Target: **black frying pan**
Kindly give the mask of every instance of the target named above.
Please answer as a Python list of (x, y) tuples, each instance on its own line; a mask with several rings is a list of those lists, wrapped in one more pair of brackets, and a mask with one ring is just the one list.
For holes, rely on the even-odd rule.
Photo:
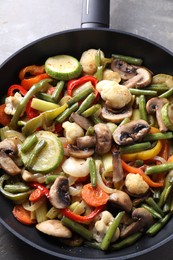
[[(82, 52), (90, 48), (100, 48), (109, 57), (112, 53), (116, 53), (143, 58), (145, 66), (155, 73), (162, 73), (173, 74), (173, 54), (162, 47), (141, 37), (130, 34), (108, 29), (109, 18), (108, 14), (109, 6), (109, 1), (105, 0), (91, 0), (84, 2), (83, 22), (82, 23), (83, 29), (79, 29), (62, 32), (51, 35), (34, 42), (22, 49), (7, 60), (0, 68), (0, 76), (1, 82), (0, 95), (3, 96), (6, 92), (7, 88), (12, 84), (17, 83), (17, 76), (20, 69), (25, 66), (32, 64), (43, 64), (47, 57), (58, 54), (71, 54), (79, 58)], [(0, 194), (0, 220), (3, 225), (16, 236), (28, 244), (50, 255), (66, 259), (128, 259), (140, 256), (153, 250), (161, 246), (169, 241), (173, 238), (172, 229), (173, 231), (173, 220), (170, 221), (159, 234), (152, 238), (144, 237), (136, 244), (118, 252), (107, 252), (107, 253), (90, 248), (82, 247), (77, 248), (61, 247), (57, 244), (57, 241), (40, 233), (33, 227), (24, 226), (15, 220), (11, 214), (12, 208), (12, 204)], [(98, 11), (94, 13), (90, 11)]]

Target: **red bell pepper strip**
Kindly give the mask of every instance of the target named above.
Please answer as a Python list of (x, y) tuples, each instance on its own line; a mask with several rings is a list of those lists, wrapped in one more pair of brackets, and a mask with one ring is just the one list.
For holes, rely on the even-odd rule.
[(34, 110), (31, 106), (32, 100), (32, 98), (31, 98), (26, 107), (26, 114), (28, 119), (31, 119), (38, 116), (39, 114), (39, 113), (35, 108)]
[(89, 75), (85, 75), (87, 76), (84, 76), (78, 79), (73, 79), (69, 81), (68, 80), (67, 89), (67, 94), (70, 96), (72, 96), (73, 92), (74, 89), (78, 88), (83, 84), (90, 81), (92, 84), (94, 88), (95, 99), (94, 99), (93, 103), (96, 103), (98, 101), (99, 97), (99, 93), (96, 89), (96, 85), (98, 81), (95, 77)]
[(18, 92), (21, 93), (24, 97), (27, 92), (27, 90), (20, 85), (16, 84), (13, 85), (11, 85), (8, 89), (7, 96), (14, 96), (15, 92)]
[(35, 182), (30, 182), (29, 185), (34, 188), (39, 189), (41, 190), (44, 195), (48, 198), (49, 198), (49, 189), (46, 188), (46, 187), (39, 183)]
[(96, 208), (88, 215), (87, 216), (83, 216), (76, 214), (69, 209), (67, 208), (61, 209), (61, 213), (65, 216), (77, 222), (81, 223), (85, 223), (91, 220), (97, 215), (104, 209), (104, 206), (100, 206)]
[(27, 74), (34, 76), (45, 73), (44, 65), (40, 66), (35, 65), (31, 65), (29, 66), (28, 66), (22, 69), (21, 70), (19, 73), (19, 79), (22, 80), (26, 77), (26, 73)]
[(4, 104), (0, 105), (0, 124), (4, 126), (10, 125), (9, 124), (10, 122), (12, 117), (4, 112), (4, 110), (6, 106), (7, 105)]
[(40, 74), (34, 77), (26, 78), (24, 78), (21, 82), (22, 87), (26, 89), (26, 90), (30, 89), (33, 85), (37, 83), (41, 80), (46, 78), (50, 78), (48, 74), (44, 73), (42, 74)]
[(33, 202), (34, 203), (40, 200), (44, 195), (45, 194), (41, 191), (43, 190), (41, 190), (38, 188), (36, 189), (31, 193), (29, 197), (29, 201)]
[(62, 124), (61, 123), (57, 123), (56, 125), (55, 123), (55, 128), (53, 132), (56, 133), (60, 133), (63, 129)]

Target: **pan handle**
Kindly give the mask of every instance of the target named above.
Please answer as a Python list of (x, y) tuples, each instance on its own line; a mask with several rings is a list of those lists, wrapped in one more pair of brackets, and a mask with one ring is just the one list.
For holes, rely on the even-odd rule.
[(83, 0), (82, 9), (82, 14), (81, 27), (84, 28), (105, 27), (103, 28), (109, 27), (110, 13), (110, 0)]

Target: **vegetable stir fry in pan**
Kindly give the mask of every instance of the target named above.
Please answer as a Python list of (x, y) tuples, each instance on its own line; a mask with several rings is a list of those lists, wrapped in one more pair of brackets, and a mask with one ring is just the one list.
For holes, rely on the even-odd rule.
[(102, 250), (119, 250), (136, 242), (142, 235), (153, 236), (158, 233), (171, 217), (173, 210), (173, 147), (172, 143), (173, 133), (173, 76), (164, 74), (153, 75), (152, 71), (144, 66), (142, 59), (113, 54), (109, 58), (100, 50), (90, 49), (81, 54), (80, 60), (66, 54), (49, 57), (42, 66), (30, 65), (22, 69), (19, 73), (19, 80), (9, 87), (4, 102), (0, 106), (0, 165), (2, 169), (0, 177), (0, 192), (8, 199), (14, 202), (12, 213), (16, 219), (25, 225), (34, 225), (38, 231), (57, 238), (60, 243), (75, 246), (86, 245)]

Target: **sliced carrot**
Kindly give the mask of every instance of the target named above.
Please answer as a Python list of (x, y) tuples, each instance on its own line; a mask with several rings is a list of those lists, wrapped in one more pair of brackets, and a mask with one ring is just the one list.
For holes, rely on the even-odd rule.
[(11, 120), (11, 116), (6, 114), (4, 111), (6, 105), (5, 104), (1, 104), (3, 105), (0, 105), (0, 124), (4, 126), (10, 125), (9, 124)]
[(36, 189), (31, 193), (29, 197), (29, 201), (34, 202), (32, 203), (36, 202), (41, 199), (44, 195), (43, 191), (38, 188)]
[(14, 206), (14, 207), (12, 212), (14, 216), (17, 220), (23, 224), (27, 225), (31, 225), (35, 223), (35, 221), (31, 219), (30, 214), (30, 212), (25, 209), (24, 209), (22, 205), (18, 205)]
[(92, 187), (91, 183), (84, 185), (82, 189), (82, 197), (85, 202), (90, 206), (94, 207), (98, 207), (106, 204), (108, 200), (109, 196), (109, 195), (98, 186), (96, 187)]

